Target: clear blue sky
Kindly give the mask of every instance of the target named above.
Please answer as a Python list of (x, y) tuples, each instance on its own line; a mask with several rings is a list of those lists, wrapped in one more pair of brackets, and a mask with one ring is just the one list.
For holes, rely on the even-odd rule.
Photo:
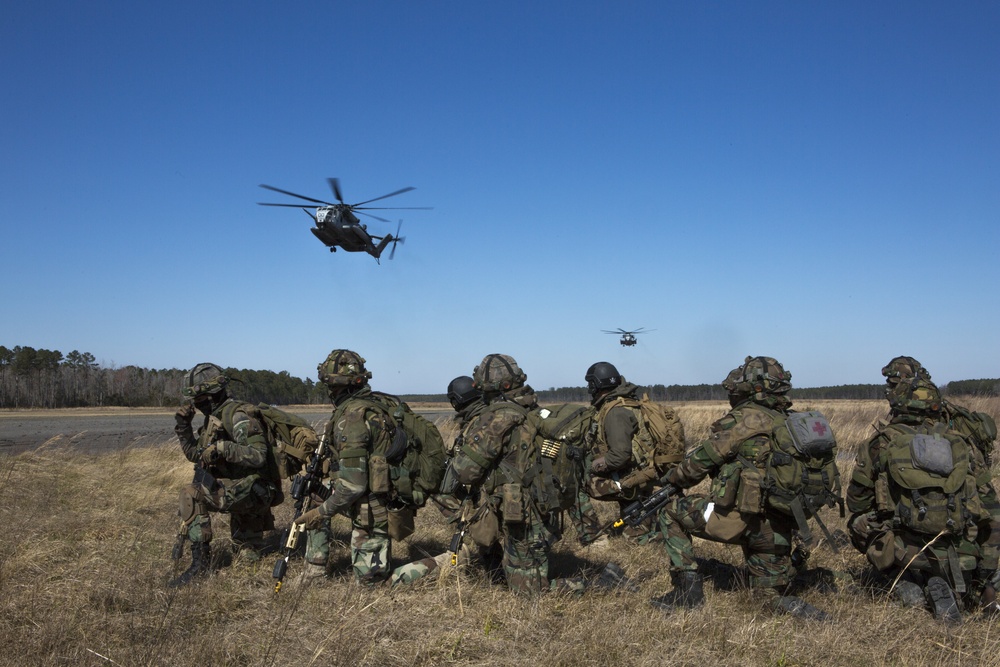
[[(628, 379), (644, 384), (717, 383), (748, 354), (778, 357), (799, 387), (881, 381), (880, 367), (897, 353), (917, 356), (939, 381), (999, 376), (997, 251), (1000, 231), (1000, 6), (993, 2), (326, 2), (51, 2), (9, 3), (0, 19), (0, 213), (5, 290), (0, 344), (92, 352), (103, 365), (184, 368), (201, 361), (310, 376), (332, 347), (351, 347), (367, 358), (375, 387), (394, 392), (439, 392), (492, 351), (513, 354), (537, 389), (583, 384), (584, 369), (597, 360), (613, 361)], [(298, 210), (256, 206), (282, 197), (257, 188), (262, 182), (325, 200), (328, 176), (340, 177), (346, 201), (362, 201), (410, 185), (418, 189), (390, 200), (400, 206), (434, 206), (433, 211), (400, 211), (406, 244), (380, 266), (366, 254), (329, 253), (309, 232), (309, 220)], [(630, 349), (600, 330), (618, 328), (655, 328)], [(372, 232), (396, 228), (372, 220)]]

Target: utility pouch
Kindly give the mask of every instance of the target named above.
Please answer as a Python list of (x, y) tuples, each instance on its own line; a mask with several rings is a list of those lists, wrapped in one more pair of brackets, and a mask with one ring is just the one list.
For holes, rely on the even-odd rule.
[(387, 494), (390, 490), (390, 468), (386, 457), (376, 455), (369, 458), (369, 492), (373, 494)]
[(396, 541), (404, 540), (414, 532), (415, 526), (415, 511), (410, 507), (403, 504), (399, 506), (391, 506), (387, 508), (388, 514), (388, 532), (391, 540)]
[(723, 509), (732, 509), (736, 503), (738, 489), (740, 485), (741, 469), (739, 462), (732, 462), (723, 466), (717, 476), (712, 480), (711, 491), (713, 501), (716, 507)]
[(488, 548), (496, 544), (500, 537), (499, 523), (495, 512), (490, 508), (486, 508), (485, 510), (478, 512), (478, 517), (471, 522), (468, 529), (468, 534), (477, 545)]
[(739, 488), (736, 499), (736, 509), (742, 514), (759, 514), (763, 512), (762, 473), (755, 467), (744, 467), (740, 473)]
[(892, 501), (889, 489), (889, 481), (887, 475), (881, 475), (876, 479), (875, 486), (875, 494), (876, 508), (879, 512), (892, 511), (895, 509), (895, 505)]
[(520, 484), (512, 484), (508, 483), (501, 486), (501, 513), (503, 517), (504, 523), (524, 523), (524, 511), (523, 492)]

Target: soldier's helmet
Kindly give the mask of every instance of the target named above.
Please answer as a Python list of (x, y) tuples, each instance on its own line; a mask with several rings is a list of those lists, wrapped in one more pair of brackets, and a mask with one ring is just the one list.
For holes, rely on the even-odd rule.
[(940, 413), (942, 409), (942, 400), (940, 391), (934, 383), (927, 379), (916, 377), (908, 379), (903, 379), (886, 388), (887, 399), (893, 412), (911, 415), (934, 415)]
[(228, 383), (228, 379), (224, 374), (223, 369), (216, 364), (208, 363), (199, 363), (189, 371), (186, 377), (185, 386), (182, 392), (183, 396), (192, 399), (200, 396), (209, 395), (215, 398), (225, 393), (225, 388)]
[(746, 382), (743, 377), (744, 369), (742, 365), (731, 370), (721, 384), (731, 397), (738, 396), (748, 396), (753, 393), (753, 389), (750, 383)]
[(886, 379), (887, 384), (893, 385), (905, 380), (915, 378), (919, 378), (928, 381), (932, 380), (929, 372), (923, 367), (921, 363), (912, 357), (906, 356), (897, 356), (890, 361), (887, 365), (883, 367), (881, 372)]
[(784, 369), (780, 363), (773, 358), (764, 356), (752, 357), (747, 356), (742, 367), (741, 379), (736, 385), (747, 383), (752, 394), (768, 394), (773, 395), (786, 394), (791, 388), (790, 380), (793, 375)]
[(585, 375), (585, 379), (589, 393), (592, 397), (602, 390), (618, 387), (622, 384), (623, 379), (615, 366), (608, 362), (601, 361), (593, 364), (589, 367)]
[(468, 376), (460, 376), (453, 379), (449, 384), (447, 390), (447, 395), (448, 399), (455, 411), (461, 411), (476, 400), (482, 398), (482, 391), (474, 386), (473, 378)]
[(326, 359), (317, 366), (319, 380), (330, 388), (349, 387), (359, 387), (365, 384), (373, 375), (364, 367), (365, 359), (352, 350), (336, 349), (330, 353)]
[(485, 394), (500, 393), (524, 386), (527, 378), (512, 356), (501, 354), (488, 354), (474, 369), (473, 376), (473, 386)]

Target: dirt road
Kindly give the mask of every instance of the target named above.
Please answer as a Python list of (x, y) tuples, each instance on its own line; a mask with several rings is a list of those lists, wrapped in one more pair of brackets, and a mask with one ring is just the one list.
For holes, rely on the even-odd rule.
[[(17, 454), (43, 446), (69, 446), (82, 453), (97, 453), (117, 450), (129, 446), (149, 446), (174, 441), (174, 410), (111, 408), (98, 409), (77, 409), (0, 411), (0, 455)], [(301, 416), (316, 428), (322, 428), (330, 414), (330, 405), (291, 407), (288, 411)], [(448, 412), (437, 410), (417, 410), (433, 421)]]

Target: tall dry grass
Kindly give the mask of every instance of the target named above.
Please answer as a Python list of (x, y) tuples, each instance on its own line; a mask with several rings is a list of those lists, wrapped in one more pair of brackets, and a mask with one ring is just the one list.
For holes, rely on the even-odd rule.
[[(5, 528), (0, 547), (0, 665), (503, 665), (522, 664), (563, 665), (999, 665), (1000, 642), (993, 622), (972, 617), (959, 628), (944, 627), (923, 611), (900, 608), (864, 582), (865, 560), (848, 546), (836, 554), (824, 545), (815, 550), (810, 565), (828, 571), (825, 587), (806, 588), (802, 597), (832, 614), (837, 622), (825, 625), (772, 615), (759, 596), (734, 584), (730, 575), (743, 558), (738, 548), (699, 542), (695, 546), (710, 576), (705, 607), (687, 613), (663, 614), (649, 606), (647, 599), (670, 589), (663, 548), (612, 541), (611, 549), (601, 553), (579, 547), (571, 528), (553, 552), (553, 575), (594, 577), (608, 559), (620, 563), (642, 588), (634, 594), (549, 595), (537, 600), (519, 599), (481, 572), (459, 577), (453, 572), (405, 589), (364, 589), (351, 581), (346, 544), (335, 550), (337, 577), (304, 590), (289, 584), (275, 597), (271, 575), (273, 555), (256, 564), (236, 558), (199, 585), (173, 591), (164, 585), (175, 569), (170, 554), (176, 527), (176, 491), (190, 480), (191, 468), (172, 441), (159, 447), (127, 449), (113, 454), (85, 456), (57, 447), (0, 459), (0, 518)], [(849, 459), (885, 403), (824, 401), (796, 408), (816, 407), (828, 414)], [(445, 550), (451, 529), (431, 507), (420, 511), (417, 533), (394, 550), (400, 562)], [(707, 434), (710, 423), (726, 411), (723, 403), (678, 405), (691, 440)], [(229, 553), (225, 517), (216, 523), (215, 554)], [(974, 406), (1000, 416), (1000, 402), (995, 400)], [(348, 538), (347, 520), (337, 519), (337, 534), (342, 543)], [(280, 526), (290, 521), (290, 506), (277, 509)], [(840, 519), (831, 511), (826, 523), (843, 528)], [(612, 508), (602, 504), (598, 511), (610, 520)], [(293, 561), (289, 579), (298, 572), (302, 561)]]

